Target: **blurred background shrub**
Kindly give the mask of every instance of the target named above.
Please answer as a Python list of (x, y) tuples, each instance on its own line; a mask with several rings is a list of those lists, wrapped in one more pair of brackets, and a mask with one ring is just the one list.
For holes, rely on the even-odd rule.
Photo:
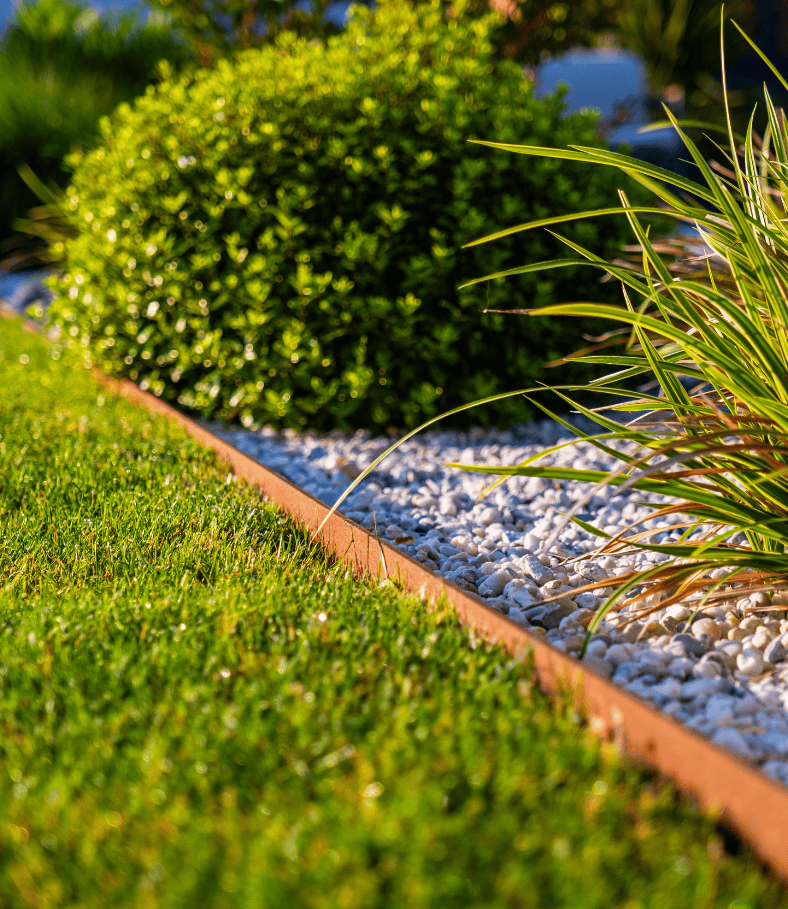
[[(697, 101), (697, 93), (705, 94), (709, 87), (709, 80), (717, 80), (720, 72), (720, 0), (627, 0), (622, 4), (617, 20), (616, 34), (622, 46), (637, 53), (646, 63), (653, 91), (657, 92), (671, 85), (682, 86), (690, 102)], [(753, 7), (747, 0), (725, 0), (725, 18), (733, 18), (746, 28), (750, 26)], [(738, 33), (732, 30), (726, 41), (726, 52), (733, 59), (744, 50), (746, 44)]]
[(18, 174), (19, 165), (28, 165), (40, 180), (64, 187), (68, 181), (68, 171), (62, 160), (72, 149), (92, 147), (98, 134), (98, 121), (121, 102), (131, 100), (157, 80), (157, 64), (164, 59), (177, 69), (189, 60), (188, 50), (172, 31), (163, 14), (153, 15), (145, 26), (139, 25), (131, 13), (121, 17), (100, 17), (86, 4), (57, 0), (40, 0), (21, 6), (6, 29), (0, 44), (0, 241), (6, 240), (6, 252), (14, 220), (24, 216), (38, 199)]
[(220, 59), (225, 59), (240, 51), (272, 43), (284, 31), (291, 31), (307, 39), (324, 38), (340, 32), (349, 3), (340, 0), (234, 0), (149, 0), (149, 5), (165, 13), (185, 39), (196, 59), (203, 66), (212, 66)]
[[(64, 333), (106, 371), (128, 377), (204, 416), (296, 428), (409, 427), (450, 408), (488, 395), (533, 385), (546, 377), (543, 364), (583, 345), (584, 323), (544, 325), (484, 311), (536, 306), (564, 296), (601, 301), (619, 292), (587, 269), (556, 270), (458, 291), (457, 286), (484, 273), (521, 265), (524, 248), (540, 260), (559, 255), (562, 248), (546, 231), (510, 237), (486, 249), (461, 247), (499, 225), (614, 204), (621, 178), (602, 168), (590, 177), (570, 162), (532, 161), (467, 143), (473, 137), (545, 145), (600, 145), (593, 113), (563, 118), (559, 100), (538, 101), (515, 63), (494, 59), (495, 18), (449, 17), (442, 5), (386, 1), (372, 13), (360, 6), (345, 32), (322, 43), (285, 35), (277, 46), (243, 52), (235, 59), (161, 85), (102, 123), (102, 148), (72, 160), (76, 167), (68, 204), (78, 236), (66, 242), (64, 272), (52, 312)], [(626, 234), (624, 223), (567, 225), (567, 236), (615, 256)], [(506, 423), (531, 416), (520, 398), (474, 412), (473, 421)], [(560, 380), (582, 381), (585, 366), (565, 369)]]

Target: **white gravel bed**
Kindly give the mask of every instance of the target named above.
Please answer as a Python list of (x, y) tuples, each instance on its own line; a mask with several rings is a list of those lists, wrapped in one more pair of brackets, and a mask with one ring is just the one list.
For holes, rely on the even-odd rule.
[[(445, 467), (443, 462), (513, 465), (571, 435), (558, 424), (546, 419), (506, 430), (434, 431), (417, 435), (382, 462), (342, 505), (341, 512), (461, 587), (482, 597), (487, 603), (543, 637), (560, 650), (578, 657), (588, 624), (622, 572), (663, 559), (655, 553), (577, 559), (597, 550), (600, 539), (569, 523), (554, 537), (564, 512), (594, 488), (590, 485), (512, 476), (485, 497), (480, 496), (497, 478)], [(788, 620), (783, 610), (752, 616), (752, 606), (769, 605), (765, 594), (705, 608), (689, 628), (685, 626), (693, 611), (684, 604), (655, 612), (644, 621), (632, 621), (626, 605), (607, 616), (590, 643), (584, 663), (671, 716), (754, 763), (774, 779), (788, 785)], [(223, 438), (331, 506), (354, 478), (391, 444), (391, 439), (370, 438), (369, 433), (307, 433), (233, 430), (213, 425)], [(577, 516), (610, 534), (649, 513), (641, 493), (606, 487), (596, 491)], [(587, 469), (610, 469), (613, 460), (586, 442), (557, 450), (541, 462)], [(681, 515), (642, 525), (654, 532), (652, 540), (678, 539)], [(607, 577), (611, 587), (595, 593), (576, 593), (576, 587)], [(562, 598), (544, 605), (541, 601), (558, 595)]]

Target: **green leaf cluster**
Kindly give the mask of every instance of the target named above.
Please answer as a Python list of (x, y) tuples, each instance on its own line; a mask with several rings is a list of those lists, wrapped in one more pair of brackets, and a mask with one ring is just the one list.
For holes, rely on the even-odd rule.
[[(524, 246), (515, 237), (482, 254), (461, 247), (495, 225), (611, 201), (620, 179), (605, 171), (590, 176), (569, 162), (531, 161), (468, 144), (473, 137), (600, 144), (591, 113), (562, 118), (560, 100), (538, 101), (515, 64), (493, 59), (494, 18), (450, 17), (440, 3), (418, 5), (389, 0), (373, 13), (359, 6), (347, 31), (320, 44), (284, 34), (277, 46), (248, 51), (209, 70), (164, 83), (104, 122), (102, 147), (73, 161), (76, 169), (66, 204), (80, 235), (64, 245), (65, 264), (52, 313), (65, 338), (82, 345), (90, 361), (202, 416), (294, 428), (407, 427), (472, 398), (535, 383), (544, 376), (543, 364), (577, 347), (587, 323), (545, 325), (535, 334), (522, 320), (484, 311), (545, 304), (569, 293), (585, 300), (608, 299), (612, 289), (578, 269), (461, 291), (456, 287), (492, 263), (501, 268), (520, 262)], [(612, 256), (624, 238), (623, 228), (578, 224), (569, 231), (578, 242), (597, 242)], [(503, 401), (476, 419), (503, 423), (534, 413), (521, 402)], [(528, 251), (543, 258), (561, 248), (547, 233), (528, 238)], [(584, 368), (569, 367), (567, 376), (581, 381)]]

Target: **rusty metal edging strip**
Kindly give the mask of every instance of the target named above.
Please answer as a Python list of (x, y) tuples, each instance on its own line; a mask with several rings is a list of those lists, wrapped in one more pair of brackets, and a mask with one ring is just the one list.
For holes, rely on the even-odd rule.
[[(678, 790), (705, 808), (720, 811), (720, 820), (729, 825), (780, 878), (788, 885), (788, 789), (743, 761), (581, 665), (493, 609), (477, 597), (440, 578), (389, 543), (381, 541), (337, 511), (319, 535), (320, 542), (351, 566), (357, 575), (377, 575), (380, 571), (399, 578), (405, 590), (436, 601), (445, 595), (456, 610), (462, 624), (473, 628), (490, 641), (500, 642), (516, 655), (532, 650), (538, 685), (548, 693), (569, 689), (588, 712), (593, 732), (612, 738), (623, 751), (671, 781)], [(330, 510), (320, 501), (213, 434), (204, 427), (127, 380), (112, 379), (94, 369), (95, 378), (104, 386), (154, 414), (162, 415), (179, 424), (193, 438), (211, 448), (241, 477), (259, 489), (263, 495), (315, 532)]]

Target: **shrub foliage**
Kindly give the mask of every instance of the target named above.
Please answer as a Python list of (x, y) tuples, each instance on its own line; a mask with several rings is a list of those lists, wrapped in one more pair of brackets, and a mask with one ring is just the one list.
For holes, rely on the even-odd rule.
[[(82, 344), (90, 361), (207, 417), (301, 428), (408, 427), (468, 400), (532, 385), (544, 377), (543, 363), (579, 347), (585, 322), (541, 326), (536, 334), (527, 320), (485, 311), (535, 306), (565, 295), (594, 301), (615, 290), (577, 268), (457, 291), (462, 281), (521, 262), (524, 241), (513, 236), (482, 253), (461, 247), (496, 226), (612, 202), (620, 175), (577, 171), (571, 162), (533, 161), (467, 143), (472, 136), (549, 145), (599, 145), (592, 114), (561, 118), (561, 100), (538, 101), (516, 64), (493, 60), (494, 18), (448, 17), (439, 3), (414, 6), (390, 0), (373, 13), (359, 6), (346, 32), (321, 43), (283, 34), (277, 46), (251, 50), (209, 69), (164, 83), (102, 123), (103, 147), (74, 159), (75, 172), (67, 203), (80, 234), (64, 244), (65, 263), (52, 313), (64, 336)], [(568, 225), (566, 235), (614, 255), (624, 235), (623, 225), (600, 237), (598, 224)], [(531, 415), (520, 398), (474, 413), (474, 420), (502, 422)], [(528, 235), (528, 252), (546, 259), (561, 247), (548, 233)], [(569, 366), (561, 378), (581, 380), (584, 367)]]

